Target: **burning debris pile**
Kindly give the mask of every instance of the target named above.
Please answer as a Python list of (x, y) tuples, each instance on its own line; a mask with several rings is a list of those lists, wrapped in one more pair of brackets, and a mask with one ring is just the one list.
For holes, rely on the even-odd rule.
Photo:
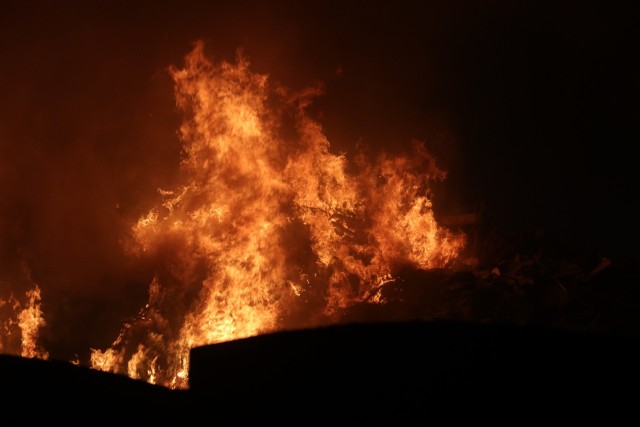
[(408, 265), (423, 269), (442, 268), (454, 260), (465, 244), (465, 235), (438, 225), (432, 207), (431, 184), (446, 177), (422, 142), (415, 141), (411, 153), (370, 155), (362, 150), (352, 157), (333, 153), (320, 125), (309, 115), (308, 108), (321, 92), (319, 87), (293, 92), (250, 70), (249, 61), (239, 52), (235, 63), (212, 61), (206, 56), (201, 42), (187, 55), (184, 68), (170, 67), (178, 109), (185, 118), (179, 132), (182, 143), (182, 183), (175, 188), (158, 190), (162, 201), (130, 227), (130, 235), (121, 237), (127, 255), (157, 267), (149, 286), (148, 302), (136, 315), (126, 321), (109, 349), (92, 348), (89, 364), (94, 369), (121, 374), (171, 388), (187, 388), (190, 348), (286, 329), (296, 329), (340, 322), (341, 313), (354, 303), (380, 300), (380, 288), (394, 277), (395, 271)]
[(180, 188), (160, 191), (165, 200), (135, 224), (128, 249), (136, 256), (156, 258), (155, 264), (161, 266), (151, 284), (149, 301), (136, 319), (126, 325), (110, 349), (93, 351), (90, 364), (100, 370), (127, 372), (129, 376), (176, 388), (186, 387), (189, 350), (193, 347), (280, 330), (315, 326), (338, 321), (340, 311), (357, 302), (376, 299), (381, 286), (391, 279), (397, 266), (408, 265), (426, 269), (446, 266), (464, 246), (465, 235), (454, 233), (436, 223), (430, 197), (430, 184), (445, 177), (421, 142), (414, 143), (415, 152), (402, 157), (383, 154), (373, 160), (361, 153), (351, 165), (345, 155), (333, 154), (320, 126), (305, 111), (319, 91), (315, 89), (292, 93), (250, 70), (248, 61), (240, 54), (236, 63), (213, 64), (204, 54), (204, 45), (200, 42), (187, 57), (185, 69), (172, 68), (178, 106), (186, 117), (180, 133), (183, 144), (185, 183)]
[[(543, 240), (540, 235), (498, 236), (480, 217), (468, 224), (445, 226), (434, 214), (431, 185), (446, 178), (422, 142), (414, 142), (412, 152), (404, 154), (333, 154), (320, 125), (307, 112), (320, 88), (293, 92), (250, 70), (249, 62), (240, 53), (236, 63), (213, 63), (205, 54), (202, 42), (187, 56), (184, 68), (170, 67), (178, 107), (185, 119), (179, 133), (183, 144), (182, 185), (158, 191), (163, 201), (138, 220), (123, 239), (126, 253), (158, 267), (149, 285), (148, 302), (123, 327), (109, 348), (92, 348), (90, 360), (73, 362), (173, 389), (189, 388), (189, 355), (192, 348), (280, 331), (358, 322), (432, 320), (442, 319), (478, 323), (502, 323), (588, 330), (638, 332), (639, 293), (630, 285), (639, 275), (621, 260), (564, 252), (555, 243)], [(28, 294), (27, 308), (14, 297), (0, 301), (3, 318), (2, 352), (46, 359), (48, 354), (37, 346), (37, 332), (47, 318), (46, 307), (39, 306), (40, 287)]]

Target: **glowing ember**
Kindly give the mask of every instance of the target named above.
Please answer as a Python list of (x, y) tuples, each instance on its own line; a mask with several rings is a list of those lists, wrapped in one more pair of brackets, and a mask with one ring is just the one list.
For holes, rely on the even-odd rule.
[(187, 56), (185, 68), (172, 68), (177, 103), (186, 118), (182, 127), (184, 185), (173, 190), (159, 190), (164, 201), (133, 225), (132, 253), (160, 260), (163, 266), (151, 283), (148, 303), (135, 319), (125, 325), (112, 347), (103, 351), (92, 348), (91, 367), (175, 388), (186, 388), (189, 350), (193, 347), (285, 329), (292, 329), (338, 321), (341, 309), (360, 301), (385, 302), (377, 292), (381, 285), (393, 279), (395, 269), (407, 265), (425, 269), (446, 266), (464, 246), (464, 236), (453, 234), (436, 224), (429, 195), (429, 182), (445, 178), (421, 142), (414, 142), (414, 152), (405, 157), (381, 156), (373, 161), (361, 153), (351, 165), (343, 154), (333, 154), (319, 124), (310, 118), (305, 109), (319, 93), (316, 89), (293, 93), (272, 83), (267, 76), (251, 72), (246, 58), (239, 54), (236, 63), (213, 63), (204, 56), (202, 42)]

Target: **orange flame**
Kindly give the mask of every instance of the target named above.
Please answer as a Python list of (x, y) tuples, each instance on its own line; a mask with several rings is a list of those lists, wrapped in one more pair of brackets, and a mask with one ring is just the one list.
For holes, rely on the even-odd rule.
[(0, 340), (0, 353), (14, 354), (29, 358), (48, 359), (49, 354), (38, 346), (39, 330), (46, 324), (41, 307), (41, 297), (39, 285), (35, 285), (34, 288), (26, 292), (27, 301), (25, 308), (12, 294), (7, 301), (0, 299), (0, 309), (9, 311), (2, 316), (6, 319), (0, 324), (2, 328), (2, 336)]
[(186, 388), (189, 350), (193, 347), (285, 329), (292, 329), (339, 320), (340, 310), (363, 300), (385, 303), (377, 293), (382, 284), (393, 279), (395, 269), (406, 264), (425, 269), (444, 266), (458, 255), (466, 239), (441, 227), (435, 222), (429, 191), (429, 182), (445, 178), (421, 142), (414, 142), (415, 152), (408, 157), (383, 155), (373, 162), (361, 153), (352, 166), (344, 154), (330, 153), (330, 145), (319, 124), (305, 110), (319, 91), (312, 89), (293, 94), (271, 82), (267, 76), (251, 72), (246, 58), (239, 53), (236, 63), (214, 63), (205, 57), (203, 43), (197, 43), (182, 69), (171, 68), (178, 107), (186, 114), (182, 128), (184, 185), (171, 191), (159, 190), (164, 201), (132, 226), (136, 254), (162, 259), (164, 267), (150, 284), (149, 301), (133, 321), (127, 323), (111, 348), (104, 351), (92, 349), (91, 367), (114, 372), (126, 372), (129, 376), (175, 388)]

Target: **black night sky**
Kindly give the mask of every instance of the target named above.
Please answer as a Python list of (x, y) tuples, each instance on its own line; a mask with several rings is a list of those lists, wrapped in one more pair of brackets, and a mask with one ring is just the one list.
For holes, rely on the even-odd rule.
[[(638, 44), (630, 37), (638, 15), (619, 7), (623, 3), (599, 1), (311, 1), (217, 2), (179, 1), (2, 1), (0, 20), (0, 285), (9, 284), (26, 262), (34, 279), (56, 283), (49, 298), (118, 300), (127, 293), (138, 307), (145, 297), (148, 271), (133, 264), (122, 254), (118, 237), (130, 221), (147, 212), (158, 187), (169, 187), (176, 176), (180, 152), (173, 89), (167, 66), (180, 64), (196, 39), (203, 39), (212, 58), (233, 60), (236, 49), (242, 48), (255, 70), (294, 89), (322, 82), (326, 91), (314, 107), (334, 150), (349, 152), (359, 140), (377, 149), (400, 150), (414, 138), (423, 140), (449, 175), (435, 201), (443, 215), (482, 211), (486, 221), (505, 230), (544, 229), (570, 245), (606, 254), (637, 255), (639, 245), (635, 145), (638, 140), (637, 68), (633, 65)], [(114, 308), (107, 316), (124, 317), (130, 308)], [(114, 337), (119, 324), (105, 336)]]

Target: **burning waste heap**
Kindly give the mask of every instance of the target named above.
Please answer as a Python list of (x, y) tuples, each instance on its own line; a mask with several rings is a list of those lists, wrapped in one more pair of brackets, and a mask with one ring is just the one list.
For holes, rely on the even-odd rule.
[[(633, 263), (594, 254), (578, 254), (565, 251), (544, 235), (533, 232), (515, 236), (499, 236), (480, 214), (437, 221), (432, 204), (431, 185), (446, 178), (423, 143), (415, 140), (412, 153), (371, 155), (364, 149), (352, 158), (330, 152), (330, 143), (307, 110), (321, 91), (319, 87), (293, 92), (252, 71), (248, 60), (240, 53), (235, 63), (208, 60), (203, 43), (197, 43), (181, 68), (170, 68), (177, 104), (185, 119), (179, 131), (183, 147), (181, 186), (158, 190), (163, 201), (132, 225), (130, 235), (123, 237), (124, 251), (133, 258), (152, 261), (160, 267), (148, 287), (148, 303), (126, 322), (109, 348), (92, 348), (90, 360), (72, 363), (178, 391), (189, 389), (191, 349), (280, 332), (358, 323), (450, 320), (479, 324), (488, 323), (528, 325), (597, 332), (638, 332), (638, 291), (627, 285), (639, 278)], [(3, 329), (0, 352), (46, 361), (50, 355), (38, 343), (38, 330), (46, 323), (47, 310), (40, 302), (41, 288), (36, 284), (23, 301), (18, 295), (2, 296), (0, 311)], [(375, 338), (357, 351), (358, 357), (382, 358), (383, 347), (367, 347)], [(427, 357), (417, 336), (409, 337), (420, 345), (405, 348), (396, 340), (392, 347)], [(335, 336), (331, 339), (319, 338), (327, 348), (339, 341), (345, 345), (354, 339)], [(263, 346), (264, 360), (274, 362), (279, 353)], [(201, 380), (211, 374), (199, 364)], [(451, 363), (443, 353), (438, 363)], [(457, 355), (470, 350), (456, 347)], [(236, 347), (253, 341), (240, 340)], [(312, 357), (302, 351), (301, 359)], [(394, 339), (385, 334), (381, 341)]]
[(177, 189), (159, 189), (164, 201), (133, 225), (130, 239), (125, 241), (125, 250), (133, 256), (155, 259), (162, 266), (149, 286), (149, 300), (134, 319), (127, 322), (110, 348), (92, 350), (90, 367), (173, 388), (186, 388), (190, 348), (285, 329), (295, 329), (339, 322), (342, 311), (355, 303), (367, 301), (385, 303), (379, 291), (401, 265), (425, 269), (446, 267), (464, 247), (465, 236), (438, 225), (433, 214), (429, 184), (445, 177), (421, 142), (414, 142), (415, 151), (404, 156), (383, 155), (371, 160), (364, 151), (351, 162), (342, 154), (333, 154), (319, 124), (305, 110), (320, 93), (319, 87), (293, 93), (250, 70), (248, 61), (240, 53), (236, 63), (214, 63), (206, 58), (202, 42), (186, 57), (185, 68), (171, 68), (177, 103), (185, 118), (182, 128), (184, 184)]

